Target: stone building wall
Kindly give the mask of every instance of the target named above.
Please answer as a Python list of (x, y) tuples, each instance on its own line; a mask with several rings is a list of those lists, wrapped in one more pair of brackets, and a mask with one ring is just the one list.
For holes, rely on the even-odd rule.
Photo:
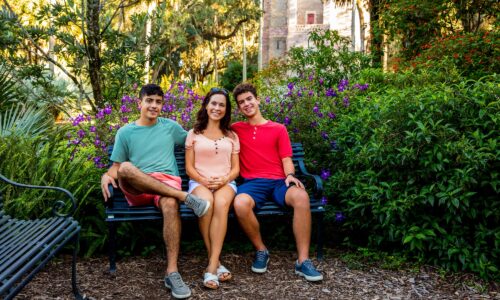
[[(354, 21), (353, 18), (353, 6), (352, 1), (348, 4), (340, 6), (336, 5), (333, 0), (321, 1), (323, 0), (262, 0), (264, 12), (263, 19), (262, 48), (262, 61), (264, 66), (268, 64), (271, 59), (283, 56), (290, 48), (298, 46), (308, 47), (308, 36), (309, 32), (315, 29), (327, 30), (325, 29), (337, 30), (342, 36), (346, 36), (355, 41), (353, 44), (353, 50), (362, 51), (367, 48), (367, 40), (369, 29), (369, 15), (367, 7), (367, 0), (356, 0), (357, 5), (354, 11)], [(316, 12), (315, 24), (307, 24), (307, 13)]]

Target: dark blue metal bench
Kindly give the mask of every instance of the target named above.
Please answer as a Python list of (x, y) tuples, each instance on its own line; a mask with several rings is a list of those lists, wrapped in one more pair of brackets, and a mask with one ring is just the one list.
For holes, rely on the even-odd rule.
[(15, 187), (33, 189), (55, 190), (64, 193), (67, 197), (71, 206), (69, 215), (58, 212), (66, 207), (66, 203), (61, 200), (55, 202), (52, 209), (54, 217), (30, 220), (22, 220), (13, 218), (6, 214), (3, 208), (3, 199), (0, 192), (0, 299), (13, 299), (22, 289), (64, 246), (70, 242), (74, 244), (72, 266), (72, 287), (75, 298), (82, 299), (77, 287), (76, 276), (76, 258), (78, 246), (80, 227), (77, 221), (71, 217), (76, 208), (76, 203), (72, 194), (66, 190), (58, 187), (36, 186), (22, 184), (9, 180), (0, 174), (0, 180)]
[[(109, 230), (109, 252), (110, 272), (116, 272), (116, 239), (117, 223), (122, 222), (150, 220), (162, 220), (162, 213), (154, 206), (147, 206), (133, 207), (129, 206), (120, 189), (114, 189), (110, 184), (111, 197), (106, 204), (105, 215)], [(321, 200), (323, 190), (321, 178), (317, 175), (310, 174), (306, 169), (304, 161), (304, 150), (302, 144), (298, 143), (292, 143), (293, 155), (293, 160), (296, 171), (296, 176), (308, 187), (313, 187), (310, 193), (310, 205), (312, 214), (315, 216), (317, 224), (317, 243), (316, 247), (318, 260), (323, 257), (323, 219), (325, 210), (324, 205)], [(279, 207), (270, 200), (257, 214), (257, 217), (285, 215), (292, 214), (292, 210)], [(176, 159), (178, 166), (180, 175), (182, 179), (182, 189), (186, 191), (189, 179), (185, 170), (185, 156), (184, 149), (180, 147), (175, 150)], [(181, 219), (195, 219), (197, 218), (192, 211), (183, 204), (181, 204), (180, 209)], [(234, 213), (230, 211), (229, 218), (234, 217)], [(113, 148), (109, 148), (110, 155)]]

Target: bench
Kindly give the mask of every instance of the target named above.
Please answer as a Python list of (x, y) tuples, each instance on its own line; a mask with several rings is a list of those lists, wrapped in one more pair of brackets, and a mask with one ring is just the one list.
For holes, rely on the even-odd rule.
[[(122, 192), (119, 188), (115, 189), (112, 185), (109, 185), (111, 196), (106, 203), (105, 216), (109, 231), (109, 254), (110, 272), (116, 272), (116, 241), (117, 223), (124, 222), (152, 220), (163, 220), (161, 212), (154, 206), (137, 206), (133, 207), (129, 206)], [(310, 193), (310, 202), (311, 212), (316, 219), (317, 225), (317, 243), (316, 247), (318, 260), (323, 258), (323, 219), (325, 211), (324, 205), (321, 200), (323, 190), (322, 185), (322, 179), (317, 175), (310, 174), (306, 169), (304, 161), (304, 150), (301, 143), (292, 143), (293, 157), (292, 156), (296, 171), (296, 177), (303, 181), (307, 187), (314, 187)], [(257, 217), (285, 215), (292, 214), (292, 210), (280, 207), (270, 201), (257, 212)], [(176, 147), (175, 152), (176, 161), (179, 169), (179, 173), (182, 179), (182, 190), (187, 190), (189, 178), (186, 174), (185, 165), (185, 157), (184, 148), (180, 147)], [(181, 204), (180, 209), (181, 220), (197, 219), (192, 210)], [(234, 213), (230, 210), (229, 218), (234, 217)], [(111, 155), (112, 147), (108, 148), (108, 154)]]
[(40, 219), (22, 220), (11, 217), (3, 210), (3, 198), (0, 192), (0, 299), (13, 299), (34, 277), (66, 244), (73, 242), (72, 279), (72, 289), (76, 299), (83, 299), (77, 287), (76, 276), (76, 259), (78, 247), (80, 227), (77, 221), (71, 217), (76, 208), (76, 203), (72, 194), (64, 189), (56, 187), (25, 185), (12, 181), (0, 174), (0, 182), (4, 182), (11, 186), (18, 188), (53, 190), (64, 193), (70, 202), (70, 213), (64, 214), (59, 212), (66, 207), (65, 203), (61, 200), (56, 201), (52, 207), (53, 217)]

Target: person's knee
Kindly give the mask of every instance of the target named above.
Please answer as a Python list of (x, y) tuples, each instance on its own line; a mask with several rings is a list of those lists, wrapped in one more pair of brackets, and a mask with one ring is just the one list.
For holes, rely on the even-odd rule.
[(295, 209), (306, 210), (310, 209), (310, 200), (308, 195), (305, 191), (301, 190), (299, 190), (295, 192), (291, 195), (290, 207), (291, 206)]
[(178, 213), (179, 206), (178, 202), (175, 198), (167, 197), (163, 197), (161, 198), (160, 199), (160, 205), (159, 205), (163, 214), (170, 214), (174, 213), (174, 214)]
[(253, 201), (251, 197), (245, 194), (239, 194), (241, 195), (237, 195), (234, 201), (234, 209), (235, 213), (239, 216), (247, 214), (252, 211), (253, 207)]

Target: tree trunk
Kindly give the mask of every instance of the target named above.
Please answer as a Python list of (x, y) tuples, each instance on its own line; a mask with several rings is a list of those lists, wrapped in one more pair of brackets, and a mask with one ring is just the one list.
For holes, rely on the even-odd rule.
[(87, 38), (87, 43), (89, 74), (91, 84), (95, 103), (97, 107), (104, 107), (104, 101), (102, 91), (102, 85), (101, 70), (102, 62), (100, 56), (100, 44), (101, 40), (99, 19), (100, 7), (100, 0), (87, 0), (87, 33), (86, 31)]

